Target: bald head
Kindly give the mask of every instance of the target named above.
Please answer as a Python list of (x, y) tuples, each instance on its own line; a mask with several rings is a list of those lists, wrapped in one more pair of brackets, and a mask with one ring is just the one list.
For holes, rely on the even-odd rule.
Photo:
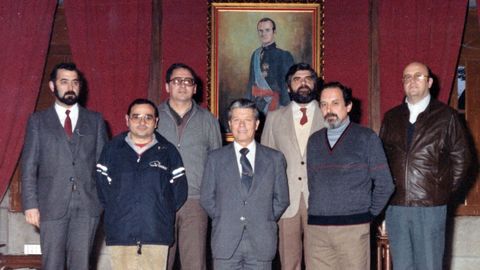
[(417, 62), (413, 62), (406, 66), (403, 72), (403, 78), (402, 78), (404, 90), (407, 97), (408, 102), (414, 104), (420, 101), (424, 98), (430, 94), (430, 89), (432, 85), (433, 81), (429, 74), (429, 69), (425, 64)]

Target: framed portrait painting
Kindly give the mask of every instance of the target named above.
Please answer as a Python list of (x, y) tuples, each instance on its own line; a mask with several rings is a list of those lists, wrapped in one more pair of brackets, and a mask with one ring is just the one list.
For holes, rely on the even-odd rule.
[(322, 41), (323, 1), (312, 3), (245, 3), (219, 2), (210, 2), (209, 23), (209, 76), (208, 81), (210, 110), (219, 118), (223, 131), (228, 133), (227, 108), (232, 101), (239, 98), (246, 98), (254, 100), (263, 117), (271, 110), (287, 105), (290, 101), (285, 76), (290, 66), (299, 62), (309, 63), (321, 77), (322, 73)]

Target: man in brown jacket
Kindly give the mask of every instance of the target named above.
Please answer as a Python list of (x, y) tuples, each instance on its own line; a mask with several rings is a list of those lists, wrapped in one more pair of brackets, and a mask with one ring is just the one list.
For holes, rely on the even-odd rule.
[(421, 63), (413, 62), (404, 69), (402, 80), (406, 98), (404, 103), (386, 112), (380, 134), (382, 139), (396, 187), (396, 191), (386, 212), (386, 221), (390, 242), (394, 270), (412, 269), (433, 270), (442, 269), (442, 263), (444, 251), (445, 226), (448, 202), (466, 176), (470, 160), (470, 150), (468, 146), (465, 130), (461, 123), (455, 110), (431, 97), (430, 90), (433, 82), (427, 66)]

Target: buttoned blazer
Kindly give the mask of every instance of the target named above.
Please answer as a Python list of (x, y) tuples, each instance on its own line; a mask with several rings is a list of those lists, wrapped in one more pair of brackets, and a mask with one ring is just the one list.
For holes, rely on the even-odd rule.
[(201, 204), (212, 219), (212, 236), (211, 241), (213, 257), (217, 259), (229, 259), (236, 249), (243, 233), (252, 241), (255, 249), (251, 251), (260, 261), (269, 261), (274, 258), (277, 247), (277, 221), (289, 204), (288, 187), (285, 170), (285, 161), (283, 155), (277, 151), (257, 143), (255, 160), (254, 173), (252, 185), (248, 193), (244, 189), (242, 185), (234, 148), (232, 144), (211, 152), (208, 157), (201, 188)]
[[(308, 194), (309, 196), (306, 163), (306, 149), (303, 156), (301, 153), (294, 126), (292, 108), (293, 102), (290, 102), (289, 105), (268, 113), (261, 138), (261, 143), (266, 146), (273, 148), (283, 153), (287, 162), (287, 173), (289, 189), (290, 205), (281, 218), (291, 218), (298, 212), (301, 194), (303, 188), (304, 194), (304, 201), (308, 207)], [(311, 101), (315, 103), (310, 135), (323, 127), (323, 118), (317, 101)]]
[(102, 210), (98, 198), (94, 178), (96, 162), (107, 139), (105, 122), (99, 113), (89, 111), (79, 105), (79, 111), (78, 120), (72, 138), (68, 138), (53, 106), (44, 111), (38, 112), (31, 115), (28, 122), (22, 157), (22, 200), (24, 210), (35, 208), (39, 208), (41, 220), (54, 220), (63, 217), (67, 210), (72, 193), (74, 183), (79, 196), (81, 207), (91, 216), (99, 216)]

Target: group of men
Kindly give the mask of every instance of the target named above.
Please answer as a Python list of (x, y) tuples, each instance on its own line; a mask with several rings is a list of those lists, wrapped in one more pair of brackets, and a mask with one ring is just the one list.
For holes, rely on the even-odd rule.
[(447, 204), (452, 194), (466, 177), (470, 156), (465, 131), (454, 110), (431, 97), (429, 91), (433, 81), (429, 70), (424, 64), (413, 62), (404, 69), (402, 82), (406, 97), (405, 102), (386, 113), (379, 137), (371, 130), (350, 121), (349, 115), (353, 106), (351, 89), (338, 82), (322, 84), (312, 66), (302, 63), (291, 65), (285, 77), (290, 103), (268, 113), (260, 143), (254, 141), (259, 122), (258, 104), (248, 98), (232, 101), (228, 113), (228, 123), (235, 142), (223, 147), (217, 118), (194, 102), (198, 79), (193, 69), (184, 64), (174, 64), (167, 70), (165, 88), (170, 97), (158, 106), (146, 99), (136, 99), (129, 106), (125, 118), (128, 130), (107, 141), (105, 124), (100, 114), (88, 110), (77, 104), (83, 80), (74, 63), (61, 63), (52, 70), (49, 86), (55, 97), (55, 105), (45, 111), (34, 113), (29, 119), (22, 159), (22, 194), (26, 220), (40, 229), (43, 269), (87, 269), (96, 229), (103, 209), (107, 249), (111, 258), (112, 269), (172, 269), (178, 248), (181, 269), (206, 269), (208, 215), (211, 219), (211, 247), (214, 269), (270, 269), (278, 250), (282, 268), (287, 270), (314, 269), (370, 269), (370, 224), (387, 206), (386, 219), (395, 270), (408, 269), (442, 269)]

